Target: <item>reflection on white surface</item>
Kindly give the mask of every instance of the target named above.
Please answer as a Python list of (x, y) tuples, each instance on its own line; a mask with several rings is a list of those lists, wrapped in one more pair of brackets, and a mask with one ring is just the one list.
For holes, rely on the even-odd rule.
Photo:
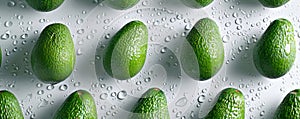
[[(234, 87), (242, 91), (245, 97), (246, 107), (246, 118), (272, 118), (277, 107), (286, 94), (300, 85), (298, 54), (292, 69), (284, 76), (277, 79), (269, 79), (262, 76), (256, 71), (252, 61), (252, 55), (253, 47), (271, 22), (280, 17), (286, 18), (292, 22), (295, 28), (295, 32), (299, 35), (299, 9), (300, 1), (294, 0), (279, 8), (265, 8), (256, 0), (216, 0), (206, 8), (196, 9), (187, 7), (179, 0), (142, 0), (135, 6), (127, 10), (116, 10), (107, 6), (100, 1), (90, 0), (66, 0), (60, 8), (46, 13), (35, 11), (22, 0), (2, 0), (0, 6), (0, 44), (3, 56), (2, 66), (0, 70), (0, 89), (8, 90), (14, 93), (20, 102), (25, 118), (50, 118), (63, 102), (74, 90), (85, 89), (93, 95), (96, 102), (99, 118), (123, 118), (129, 114), (132, 106), (145, 91), (152, 87), (159, 87), (166, 93), (168, 101), (171, 118), (195, 118), (204, 117), (212, 107), (218, 93), (226, 87)], [(31, 51), (42, 29), (48, 25), (56, 22), (63, 23), (67, 25), (71, 31), (75, 45), (77, 56), (75, 69), (68, 79), (56, 85), (43, 84), (32, 73), (30, 61)], [(180, 60), (181, 47), (186, 35), (196, 21), (205, 17), (210, 17), (219, 25), (225, 48), (225, 60), (222, 69), (213, 77), (206, 81), (198, 81), (191, 78), (182, 71)], [(107, 75), (102, 66), (103, 50), (107, 47), (109, 39), (127, 22), (135, 19), (142, 20), (149, 28), (149, 47), (146, 62), (141, 72), (131, 79), (124, 81), (113, 79)], [(299, 39), (297, 34), (295, 39)]]

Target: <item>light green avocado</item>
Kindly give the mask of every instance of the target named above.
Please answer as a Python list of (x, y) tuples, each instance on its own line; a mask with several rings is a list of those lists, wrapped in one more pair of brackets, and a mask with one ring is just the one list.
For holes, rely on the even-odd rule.
[(214, 0), (181, 0), (184, 4), (190, 7), (195, 8), (200, 8), (205, 7), (212, 3)]
[(285, 4), (291, 0), (259, 0), (262, 5), (266, 7), (274, 8), (279, 7)]
[(130, 8), (136, 5), (140, 0), (106, 0), (106, 1), (110, 7), (114, 8), (115, 9), (121, 10), (125, 10)]
[(7, 91), (0, 91), (0, 118), (3, 119), (24, 119), (22, 111), (19, 103), (17, 99), (11, 92)]
[(264, 33), (259, 41), (256, 45), (254, 49), (253, 58), (255, 66), (260, 73), (264, 76), (270, 78), (278, 78), (286, 74), (291, 68), (294, 62), (296, 55), (296, 42), (294, 36), (294, 29), (292, 24), (288, 20), (284, 19), (281, 18), (274, 21), (273, 21)]
[(191, 77), (198, 80), (202, 81), (210, 79), (212, 77), (219, 71), (223, 64), (224, 56), (224, 50), (223, 41), (222, 41), (218, 26), (217, 25), (214, 21), (208, 18), (203, 18), (198, 21), (194, 26), (189, 33), (186, 38), (187, 42), (184, 42), (182, 49), (181, 60), (182, 65), (185, 72), (186, 73)]
[(103, 61), (106, 72), (111, 76), (118, 79), (128, 79), (136, 75), (142, 68), (144, 64), (146, 57), (147, 53), (148, 37), (148, 30), (145, 24), (140, 21), (134, 21), (127, 23), (124, 27), (115, 34), (111, 40), (111, 41), (104, 56), (104, 60)]
[(31, 63), (34, 74), (39, 78), (42, 82), (55, 84), (64, 80), (71, 74), (74, 68), (75, 61), (76, 55), (75, 57), (75, 52), (74, 45), (71, 34), (68, 28), (68, 27), (63, 24), (59, 23), (55, 23), (50, 25), (49, 25), (41, 32), (40, 36), (35, 45), (32, 51), (31, 59)]
[(232, 88), (228, 88), (226, 89), (225, 89), (221, 92), (217, 101), (213, 108), (208, 114), (205, 118), (206, 119), (245, 119), (245, 100), (243, 94), (239, 90)]
[(83, 90), (80, 90), (73, 92), (64, 102), (60, 107), (56, 113), (54, 117), (54, 119), (97, 119), (97, 111), (96, 106), (94, 100), (92, 96), (89, 92)]
[(296, 89), (287, 94), (276, 110), (274, 119), (300, 119), (299, 110), (300, 112), (300, 89)]
[(167, 100), (163, 91), (157, 88), (152, 88), (145, 92), (135, 105), (132, 110), (133, 113), (130, 115), (130, 119), (170, 119), (169, 114)]
[(65, 0), (26, 0), (26, 1), (30, 6), (36, 10), (44, 12), (48, 12), (53, 10), (59, 7), (64, 1)]

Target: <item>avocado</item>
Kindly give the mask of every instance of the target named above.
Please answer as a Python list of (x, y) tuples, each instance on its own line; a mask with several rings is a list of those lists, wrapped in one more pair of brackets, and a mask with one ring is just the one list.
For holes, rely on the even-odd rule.
[(292, 24), (288, 20), (281, 18), (273, 21), (261, 37), (261, 38), (258, 42), (254, 48), (253, 57), (253, 61), (258, 71), (264, 76), (270, 78), (277, 78), (282, 76), (286, 74), (291, 68), (295, 59), (296, 55), (296, 42), (294, 36), (294, 29)]
[(48, 12), (53, 10), (59, 7), (64, 1), (65, 0), (26, 0), (26, 1), (28, 4), (30, 6), (36, 10), (43, 12)]
[(285, 4), (291, 0), (259, 0), (259, 1), (262, 5), (266, 7), (273, 8), (279, 7)]
[(75, 52), (74, 45), (71, 34), (68, 28), (68, 27), (63, 24), (59, 23), (53, 23), (55, 24), (48, 25), (41, 33), (32, 51), (31, 59), (31, 63), (34, 74), (43, 82), (48, 83), (54, 84), (62, 81), (66, 79), (72, 72), (74, 67), (75, 61)]
[(212, 3), (214, 1), (212, 0), (181, 0), (184, 4), (190, 7), (195, 8), (200, 8), (205, 7)]
[(54, 119), (97, 119), (97, 111), (95, 103), (93, 98), (91, 94), (88, 92), (84, 90), (78, 90), (74, 92), (64, 101), (64, 102), (57, 111), (54, 117)]
[(19, 103), (16, 97), (11, 92), (4, 90), (5, 91), (0, 91), (0, 118), (3, 119), (24, 119), (22, 111)]
[(146, 26), (143, 22), (139, 21), (132, 21), (128, 23), (122, 28), (112, 37), (111, 41), (108, 46), (103, 60), (105, 71), (111, 76), (118, 79), (128, 79), (136, 75), (142, 68), (144, 64), (146, 57), (147, 53), (148, 37), (148, 31)]
[(243, 95), (242, 92), (236, 89), (232, 88), (227, 88), (222, 91), (221, 92), (216, 103), (212, 109), (207, 115), (205, 118), (206, 119), (245, 119), (245, 100)]
[(136, 5), (140, 0), (106, 0), (107, 4), (111, 7), (118, 10), (125, 10), (130, 8)]
[(299, 106), (300, 100), (300, 89), (296, 89), (288, 93), (278, 107), (275, 113), (275, 119), (300, 119), (299, 110), (300, 112), (300, 104)]
[[(196, 79), (202, 81), (209, 79), (212, 77), (219, 71), (223, 64), (224, 56), (224, 48), (219, 29), (216, 23), (212, 20), (208, 18), (203, 18), (198, 21), (187, 35), (186, 39), (188, 43), (182, 48), (181, 62), (183, 66), (184, 71), (191, 77)], [(187, 50), (190, 49), (192, 50)]]
[(151, 88), (142, 95), (142, 96), (134, 106), (132, 110), (133, 113), (130, 115), (130, 119), (170, 119), (169, 114), (167, 100), (163, 91), (157, 88)]

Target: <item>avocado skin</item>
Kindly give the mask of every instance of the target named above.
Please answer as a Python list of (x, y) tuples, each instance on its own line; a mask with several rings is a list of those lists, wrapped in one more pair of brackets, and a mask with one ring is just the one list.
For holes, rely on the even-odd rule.
[[(148, 31), (147, 27), (143, 22), (139, 21), (131, 21), (121, 28), (112, 38), (108, 46), (103, 60), (104, 68), (109, 75), (115, 78), (123, 80), (128, 79), (134, 76), (138, 73), (139, 73), (143, 66), (145, 62), (147, 53), (148, 41)], [(114, 58), (116, 59), (116, 56), (118, 60), (114, 60), (112, 59)], [(114, 66), (116, 67), (112, 67), (112, 65)], [(116, 72), (118, 73), (113, 73)]]
[(205, 118), (206, 119), (244, 119), (245, 117), (245, 100), (243, 95), (239, 90), (232, 88), (229, 88), (225, 89), (221, 92), (217, 101), (213, 108), (208, 114)]
[(117, 0), (119, 1), (111, 0), (106, 0), (107, 3), (108, 1), (108, 3), (112, 8), (120, 10), (125, 10), (131, 8), (137, 4), (140, 0)]
[(198, 4), (199, 7), (204, 7), (212, 3), (214, 0), (195, 0)]
[(5, 91), (0, 91), (0, 118), (3, 119), (24, 119), (23, 114), (21, 108), (17, 99), (11, 92), (7, 91), (3, 90)]
[(36, 10), (43, 12), (48, 12), (53, 10), (59, 7), (64, 1), (65, 0), (26, 0), (26, 1), (30, 6)]
[[(198, 21), (194, 26), (189, 33), (186, 38), (189, 43), (193, 49), (198, 61), (195, 65), (196, 67), (198, 64), (199, 70), (199, 80), (202, 81), (210, 79), (212, 77), (219, 71), (223, 64), (224, 60), (224, 48), (219, 29), (217, 25), (212, 19), (208, 18), (203, 18)], [(190, 75), (188, 71), (186, 72), (189, 76)]]
[(259, 1), (262, 5), (266, 7), (273, 8), (279, 7), (285, 4), (291, 0), (259, 0)]
[(157, 88), (152, 88), (145, 92), (133, 108), (132, 111), (133, 112), (130, 117), (130, 119), (170, 119), (168, 109), (167, 100), (163, 91)]
[(292, 24), (288, 20), (280, 18), (272, 22), (254, 48), (253, 57), (254, 62), (255, 66), (259, 72), (261, 74), (266, 77), (271, 78), (278, 78), (286, 74), (291, 68), (294, 62), (296, 55), (296, 44), (294, 36), (294, 29)]
[(77, 90), (70, 95), (61, 106), (56, 113), (54, 117), (54, 119), (97, 119), (97, 111), (96, 106), (94, 100), (92, 96), (89, 92), (82, 90)]
[(39, 78), (42, 82), (47, 83), (55, 84), (60, 82), (66, 79), (72, 72), (74, 68), (75, 60), (76, 59), (74, 45), (71, 34), (68, 28), (68, 27), (63, 24), (59, 23), (55, 23), (50, 25), (49, 25), (41, 32), (40, 36), (35, 45), (32, 51), (31, 59), (31, 63), (34, 74)]
[(299, 119), (300, 117), (300, 89), (296, 89), (287, 94), (276, 110), (274, 119)]

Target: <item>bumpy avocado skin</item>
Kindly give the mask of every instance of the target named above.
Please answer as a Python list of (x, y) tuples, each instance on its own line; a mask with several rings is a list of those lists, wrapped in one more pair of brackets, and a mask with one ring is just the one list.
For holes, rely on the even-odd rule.
[(36, 10), (43, 12), (48, 12), (53, 10), (59, 7), (64, 1), (65, 0), (26, 0), (26, 1), (30, 6)]
[(206, 119), (245, 119), (245, 100), (243, 95), (239, 90), (232, 88), (228, 88), (226, 89), (225, 89), (221, 92), (217, 101), (213, 108), (208, 114), (205, 118)]
[(264, 33), (259, 41), (254, 48), (253, 57), (253, 59), (255, 66), (259, 72), (261, 74), (266, 77), (271, 78), (278, 78), (286, 74), (291, 68), (294, 62), (296, 55), (296, 42), (294, 36), (294, 29), (292, 24), (288, 20), (280, 18), (281, 19), (274, 20), (267, 29)]
[(74, 92), (65, 100), (65, 101), (55, 114), (54, 119), (97, 119), (97, 111), (96, 106), (94, 100), (92, 96), (89, 92), (82, 90), (78, 90)]
[(300, 117), (300, 89), (296, 89), (287, 94), (283, 100), (278, 107), (275, 113), (274, 119), (299, 119)]
[(128, 23), (123, 27), (114, 35), (109, 44), (107, 48), (107, 50), (104, 56), (103, 64), (106, 71), (109, 75), (117, 79), (123, 80), (128, 79), (134, 76), (138, 73), (139, 73), (142, 68), (144, 65), (146, 59), (148, 43), (148, 31), (147, 27), (143, 22), (139, 21), (132, 21)]
[(74, 68), (75, 60), (76, 59), (74, 45), (71, 34), (68, 28), (68, 27), (63, 24), (59, 23), (56, 23), (49, 25), (41, 32), (40, 36), (35, 45), (32, 51), (31, 58), (31, 63), (34, 74), (43, 82), (48, 83), (55, 84), (60, 82), (66, 79), (72, 72)]
[(0, 118), (3, 119), (24, 119), (23, 114), (21, 108), (17, 99), (11, 92), (7, 91), (0, 91)]
[(273, 8), (279, 7), (285, 4), (291, 0), (259, 0), (262, 5), (266, 7)]
[(157, 88), (152, 88), (145, 92), (133, 108), (132, 111), (133, 112), (130, 116), (130, 119), (170, 119), (168, 109), (167, 99), (166, 98), (164, 92)]
[[(224, 48), (218, 26), (212, 19), (207, 18), (203, 18), (198, 21), (194, 26), (189, 33), (186, 38), (192, 48), (194, 52), (198, 62), (195, 62), (194, 66), (198, 66), (199, 68), (199, 74), (198, 79), (201, 81), (207, 80), (214, 76), (220, 69), (222, 67), (224, 60)], [(184, 67), (185, 72), (192, 77), (196, 77), (189, 71)], [(183, 66), (187, 64), (183, 62)]]

